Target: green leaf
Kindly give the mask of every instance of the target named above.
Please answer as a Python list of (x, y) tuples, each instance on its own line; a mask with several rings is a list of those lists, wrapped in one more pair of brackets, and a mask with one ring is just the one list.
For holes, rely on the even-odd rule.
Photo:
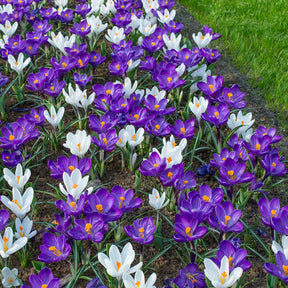
[(32, 264), (35, 269), (37, 273), (37, 274), (46, 266), (44, 262), (36, 261), (32, 261)]

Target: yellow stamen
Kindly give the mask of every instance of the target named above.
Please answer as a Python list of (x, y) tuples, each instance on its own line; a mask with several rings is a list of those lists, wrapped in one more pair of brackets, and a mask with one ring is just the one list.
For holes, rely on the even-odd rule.
[(6, 253), (8, 249), (7, 242), (8, 242), (8, 238), (6, 237), (3, 238), (4, 246), (3, 244), (4, 248), (4, 252)]
[(17, 199), (13, 199), (12, 202), (16, 204), (19, 208), (21, 211), (22, 207), (22, 206), (17, 203), (19, 201)]
[(152, 166), (157, 167), (160, 165), (156, 163)]
[(134, 141), (136, 141), (136, 134), (133, 134), (132, 139)]
[(85, 231), (89, 234), (91, 234), (91, 230), (92, 226), (91, 223), (87, 223), (85, 226)]
[(226, 272), (224, 271), (225, 272), (221, 273), (220, 278), (221, 284), (224, 284), (225, 282), (225, 278), (228, 276)]
[(123, 265), (121, 263), (117, 261), (116, 263), (117, 267), (118, 272), (121, 267)]
[(172, 160), (171, 155), (170, 157), (166, 158), (169, 164)]
[(38, 117), (40, 116), (36, 114), (34, 117), (36, 119), (40, 118)]
[(211, 91), (212, 94), (215, 90), (214, 87), (214, 86), (210, 84), (209, 87)]
[(96, 208), (98, 211), (98, 212), (102, 214), (103, 212), (103, 206), (100, 204), (98, 204), (97, 203)]
[(282, 267), (284, 271), (285, 276), (287, 276), (288, 274), (288, 265), (283, 265)]
[(64, 61), (62, 64), (63, 69), (64, 67), (65, 69), (67, 65)]
[(19, 227), (19, 228), (21, 232), (18, 234), (22, 237), (26, 236), (25, 235), (25, 233), (22, 226)]
[(228, 99), (232, 101), (233, 100), (232, 96), (233, 98), (233, 94), (231, 93), (227, 93), (227, 96), (230, 98)]
[(10, 135), (9, 138), (9, 140), (12, 140), (10, 141), (14, 140), (15, 136), (14, 135)]
[(236, 179), (235, 178), (234, 171), (233, 170), (229, 170), (227, 173), (230, 177), (230, 178), (232, 181)]
[(79, 59), (78, 62), (80, 65), (81, 66), (83, 66), (83, 63), (81, 59)]
[(205, 195), (201, 198), (206, 202), (209, 202), (210, 199), (211, 198)]
[(53, 254), (58, 257), (62, 254), (61, 253), (58, 249), (57, 250), (55, 246), (51, 246), (51, 248), (50, 246), (48, 250), (51, 251), (53, 251)]
[(276, 217), (277, 210), (271, 210), (271, 218)]
[(134, 117), (137, 121), (139, 119), (139, 115), (137, 114), (135, 114)]
[(168, 172), (168, 175), (167, 176), (171, 179), (172, 179), (173, 173), (172, 172)]
[(21, 175), (20, 177), (20, 175), (15, 178), (17, 178), (16, 181), (18, 185), (20, 181), (20, 179)]
[(229, 257), (228, 262), (229, 260), (229, 266), (231, 266), (231, 263), (233, 259), (233, 257)]
[(256, 150), (258, 150), (259, 151), (261, 147), (261, 145), (260, 144), (256, 144)]
[(168, 83), (170, 83), (172, 80), (172, 78), (170, 77), (167, 78)]
[(200, 107), (200, 103), (198, 103), (200, 102), (196, 103), (196, 107), (199, 108)]
[(119, 204), (120, 209), (124, 206), (123, 202), (125, 199), (125, 198), (121, 196), (120, 199), (120, 206)]
[(181, 127), (180, 129), (180, 133), (184, 136), (185, 136), (185, 128)]
[(224, 225), (228, 226), (227, 225), (227, 221), (228, 221), (232, 218), (230, 216), (226, 215), (225, 216), (225, 220)]
[(141, 283), (142, 282), (138, 281), (135, 283), (136, 287), (134, 288), (139, 288)]
[(80, 153), (81, 150), (81, 143), (79, 143), (77, 145)]
[(156, 110), (161, 106), (157, 104), (154, 106)]
[(71, 187), (75, 189), (80, 185), (77, 185), (76, 183)]
[(218, 120), (219, 118), (219, 112), (215, 111), (217, 112), (214, 112), (214, 114)]
[(74, 202), (70, 202), (69, 205), (74, 209), (72, 210), (76, 211), (76, 203)]
[(105, 138), (103, 138), (103, 142), (106, 147), (108, 143), (108, 140)]
[(155, 125), (155, 127), (158, 131), (160, 129), (160, 125), (156, 124), (158, 125)]
[(75, 168), (75, 167), (71, 165), (67, 168), (70, 169), (71, 173)]
[(274, 161), (272, 164), (273, 167), (276, 167), (276, 163)]
[(185, 232), (187, 236), (191, 238), (192, 236), (193, 231), (192, 230), (190, 227), (186, 227)]
[(139, 233), (139, 237), (142, 238), (144, 238), (144, 228), (142, 227), (138, 229)]
[(101, 130), (102, 129), (105, 123), (105, 121), (101, 121), (103, 122), (100, 122), (101, 126)]

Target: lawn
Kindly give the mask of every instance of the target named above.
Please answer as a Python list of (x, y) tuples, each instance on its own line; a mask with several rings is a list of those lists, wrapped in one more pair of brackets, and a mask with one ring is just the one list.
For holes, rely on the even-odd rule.
[(244, 1), (230, 0), (219, 0), (213, 1), (199, 0), (195, 1), (187, 0), (180, 0), (181, 3), (186, 6), (194, 17), (200, 21), (201, 25), (207, 24), (212, 27), (214, 31), (222, 34), (222, 39), (216, 43), (231, 55), (232, 60), (241, 71), (246, 74), (253, 87), (257, 87), (261, 96), (265, 98), (270, 108), (279, 112), (282, 124), (286, 129), (288, 125), (287, 123), (288, 93), (288, 79), (287, 63), (288, 49), (287, 20), (288, 2), (284, 0), (277, 1), (255, 0)]

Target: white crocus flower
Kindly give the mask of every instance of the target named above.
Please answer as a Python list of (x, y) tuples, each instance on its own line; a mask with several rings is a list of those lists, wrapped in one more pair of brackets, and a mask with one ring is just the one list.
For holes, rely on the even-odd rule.
[(17, 61), (10, 53), (8, 56), (8, 62), (10, 65), (12, 70), (16, 71), (19, 74), (21, 74), (24, 68), (31, 62), (31, 58), (29, 57), (24, 61), (24, 57), (23, 53), (20, 53), (18, 56)]
[(140, 59), (133, 61), (131, 58), (127, 63), (128, 67), (127, 72), (131, 71), (140, 65), (141, 60)]
[(64, 107), (60, 107), (60, 108), (57, 113), (53, 105), (52, 105), (50, 109), (50, 116), (49, 113), (46, 109), (44, 112), (44, 115), (47, 121), (52, 125), (55, 130), (57, 126), (58, 126), (62, 119), (65, 111)]
[(82, 98), (81, 96), (80, 103), (81, 103), (80, 105), (84, 110), (86, 113), (87, 111), (88, 106), (92, 104), (94, 100), (95, 96), (95, 95), (94, 91), (88, 98), (87, 95), (86, 91), (85, 89), (82, 93)]
[(154, 209), (159, 210), (163, 208), (169, 203), (169, 198), (165, 203), (166, 198), (166, 195), (165, 190), (162, 194), (160, 198), (160, 196), (158, 190), (157, 190), (154, 188), (153, 187), (152, 194), (149, 194), (149, 205), (153, 207)]
[(13, 13), (14, 11), (14, 10), (11, 4), (6, 4), (8, 5), (0, 5), (0, 13), (2, 14), (6, 12), (8, 15)]
[(103, 24), (99, 16), (95, 17), (95, 15), (91, 15), (91, 16), (86, 18), (87, 21), (91, 28), (91, 32), (88, 35), (89, 38), (91, 38), (93, 34), (99, 35), (102, 32), (107, 28), (108, 24)]
[(66, 5), (67, 7), (68, 1), (68, 0), (54, 0), (56, 5), (57, 6), (62, 8), (63, 9)]
[[(68, 196), (68, 194), (72, 195), (76, 201), (78, 200), (81, 194), (85, 192), (89, 179), (89, 175), (82, 178), (82, 175), (80, 170), (76, 168), (72, 171), (71, 175), (65, 172), (63, 174), (63, 180), (65, 187), (65, 189), (61, 183), (59, 185), (60, 191), (66, 196)], [(91, 187), (87, 189), (89, 194), (93, 191), (93, 187)]]
[(117, 81), (115, 81), (115, 84), (122, 84), (123, 86), (124, 97), (127, 98), (129, 98), (131, 94), (135, 92), (137, 88), (138, 83), (136, 79), (132, 86), (132, 83), (129, 77), (126, 77), (123, 84), (121, 82)]
[(109, 257), (103, 253), (98, 253), (98, 257), (99, 261), (106, 269), (107, 273), (111, 276), (116, 278), (120, 281), (122, 278), (123, 274), (130, 274), (135, 272), (141, 268), (142, 266), (142, 262), (139, 263), (131, 268), (130, 267), (135, 258), (135, 251), (134, 251), (131, 243), (129, 241), (124, 247), (121, 253), (117, 247), (118, 246), (112, 245), (110, 248), (109, 253)]
[(75, 91), (73, 88), (71, 83), (69, 83), (68, 88), (68, 94), (65, 90), (65, 88), (63, 88), (62, 92), (65, 98), (65, 101), (69, 104), (70, 104), (76, 108), (79, 107), (81, 107), (81, 104), (79, 103), (82, 98), (83, 93), (78, 85), (76, 83), (76, 86)]
[(243, 271), (243, 269), (239, 267), (237, 267), (233, 270), (231, 274), (229, 274), (229, 261), (227, 256), (225, 256), (221, 259), (221, 263), (220, 268), (210, 259), (206, 258), (204, 260), (205, 269), (204, 270), (205, 275), (211, 282), (214, 288), (227, 288), (233, 286), (236, 282), (242, 275)]
[(154, 34), (155, 29), (157, 28), (157, 24), (152, 25), (152, 23), (148, 20), (144, 19), (140, 19), (139, 23), (139, 27), (138, 30), (141, 34), (145, 36), (150, 36), (153, 32)]
[(21, 238), (17, 240), (13, 243), (13, 231), (11, 227), (7, 227), (5, 230), (5, 232), (3, 238), (0, 234), (0, 254), (2, 258), (6, 258), (17, 251), (25, 246), (27, 242), (27, 238), (25, 237)]
[(144, 6), (145, 11), (147, 14), (151, 12), (152, 8), (153, 9), (156, 11), (158, 10), (159, 6), (158, 0), (142, 0), (143, 8)]
[[(174, 136), (172, 135), (171, 134), (169, 141), (166, 141), (166, 137), (163, 138), (163, 146), (162, 151), (165, 150), (173, 150), (178, 147), (180, 147), (181, 151), (182, 152), (185, 148), (187, 144), (187, 139), (185, 138), (181, 139), (181, 141), (177, 144)], [(160, 152), (162, 153), (164, 152)]]
[(109, 29), (107, 31), (108, 35), (105, 35), (106, 39), (110, 42), (114, 43), (115, 44), (119, 44), (121, 40), (124, 40), (125, 38), (124, 30), (123, 28), (119, 28), (116, 26), (115, 26), (111, 29), (113, 30)]
[(288, 236), (284, 235), (283, 235), (281, 239), (281, 242), (282, 246), (277, 243), (277, 242), (273, 240), (272, 245), (272, 250), (276, 255), (278, 251), (281, 251), (285, 256), (286, 260), (288, 260)]
[(158, 16), (158, 18), (159, 16), (158, 21), (164, 24), (164, 23), (168, 24), (171, 20), (174, 20), (176, 13), (176, 11), (174, 9), (170, 11), (167, 9), (165, 9), (163, 14), (159, 11), (157, 11)]
[(206, 71), (207, 67), (207, 66), (208, 65), (204, 64), (200, 66), (197, 63), (197, 65), (190, 67), (186, 70), (188, 70), (188, 72), (194, 71), (191, 73), (191, 77), (195, 80), (197, 80), (199, 77), (202, 78)]
[(189, 107), (191, 111), (195, 116), (198, 122), (199, 123), (200, 123), (202, 112), (203, 114), (206, 110), (208, 106), (208, 100), (201, 96), (199, 99), (197, 97), (193, 97), (193, 102), (191, 102), (189, 103)]
[(237, 135), (239, 136), (242, 134), (252, 126), (255, 120), (254, 118), (252, 121), (252, 113), (250, 112), (245, 115), (243, 115), (242, 111), (239, 111), (237, 115), (237, 117), (233, 112), (230, 116), (227, 122), (228, 127), (232, 130), (238, 127), (241, 127), (236, 130)]
[(134, 147), (140, 144), (144, 139), (144, 129), (142, 127), (137, 130), (137, 132), (135, 132), (135, 127), (133, 125), (129, 125), (124, 129), (126, 130), (126, 134), (127, 140), (130, 146), (133, 147)]
[(12, 188), (12, 193), (13, 199), (10, 201), (7, 197), (2, 195), (1, 198), (2, 203), (12, 211), (15, 215), (21, 219), (23, 219), (30, 210), (34, 195), (34, 191), (32, 187), (29, 187), (22, 196), (20, 192), (17, 188)]
[(154, 285), (155, 282), (157, 277), (156, 278), (156, 273), (152, 273), (145, 283), (145, 278), (144, 274), (142, 270), (138, 270), (135, 274), (135, 278), (128, 274), (124, 274), (123, 276), (123, 280), (125, 288), (136, 288), (134, 287), (141, 288), (157, 288)]
[(183, 75), (186, 69), (186, 67), (184, 63), (181, 63), (176, 69), (176, 71), (178, 75), (179, 78)]
[(131, 26), (133, 31), (136, 29), (138, 29), (140, 24), (140, 22), (139, 24), (140, 20), (134, 13), (131, 17), (131, 23), (126, 26), (129, 27)]
[(7, 288), (19, 286), (21, 285), (17, 279), (18, 271), (18, 269), (17, 268), (13, 268), (11, 271), (8, 267), (4, 267), (1, 272), (2, 272), (2, 276), (3, 276), (2, 280), (2, 284), (4, 288)]
[(165, 98), (166, 92), (167, 91), (161, 90), (159, 91), (157, 87), (155, 85), (151, 90), (147, 88), (146, 89), (146, 94), (145, 98), (147, 98), (148, 95), (150, 95), (154, 96), (157, 100), (157, 102), (158, 102), (163, 99)]
[(26, 169), (24, 174), (23, 176), (23, 171), (22, 166), (19, 162), (16, 167), (15, 174), (11, 172), (8, 168), (4, 168), (3, 170), (4, 174), (4, 177), (8, 184), (13, 188), (17, 188), (21, 193), (25, 185), (29, 179), (31, 175), (31, 173), (30, 169)]
[(126, 145), (127, 141), (127, 133), (125, 129), (124, 128), (120, 130), (118, 136), (119, 138), (116, 144), (118, 147), (122, 148)]
[(25, 237), (28, 239), (32, 238), (33, 237), (37, 234), (37, 232), (36, 230), (32, 231), (33, 221), (28, 218), (30, 217), (26, 216), (22, 221), (18, 218), (16, 218), (15, 222), (16, 230), (15, 237), (17, 238), (21, 238)]
[(91, 137), (89, 134), (88, 136), (85, 130), (82, 131), (78, 130), (77, 130), (75, 134), (69, 132), (66, 137), (66, 142), (62, 145), (65, 147), (69, 149), (70, 149), (71, 154), (81, 157), (85, 156), (84, 155), (88, 150), (90, 146), (91, 142)]
[(56, 36), (54, 32), (51, 32), (51, 38), (52, 39), (48, 38), (48, 42), (53, 46), (59, 49), (63, 54), (67, 56), (68, 55), (64, 48), (68, 47), (71, 48), (73, 44), (74, 42), (75, 44), (76, 35), (74, 34), (72, 34), (70, 38), (67, 36), (64, 37), (60, 31)]
[(9, 22), (11, 21), (6, 20), (5, 23), (5, 25), (0, 24), (0, 29), (3, 33), (9, 37), (12, 37), (16, 30), (17, 30), (18, 26), (18, 22), (15, 22), (13, 25)]
[(5, 49), (5, 44), (9, 44), (8, 43), (9, 36), (4, 34), (3, 37), (3, 41), (1, 38), (0, 41), (0, 47), (1, 49)]
[(115, 9), (115, 4), (113, 0), (108, 0), (106, 4), (107, 8), (107, 10), (108, 8), (110, 12), (114, 14), (117, 12), (116, 7)]
[(243, 139), (247, 142), (250, 142), (250, 139), (253, 134), (254, 133), (252, 128), (251, 128), (247, 130), (243, 132), (242, 131), (242, 135)]
[(163, 36), (163, 40), (169, 51), (170, 50), (175, 49), (176, 51), (180, 51), (180, 44), (182, 37), (182, 36), (180, 33), (177, 38), (176, 35), (173, 33), (171, 33), (170, 38), (168, 35), (164, 34)]
[[(96, 13), (101, 9), (99, 8), (103, 5), (104, 1), (105, 0), (91, 0), (91, 8), (92, 8), (90, 12), (89, 11), (88, 16), (94, 13), (94, 12)], [(107, 16), (109, 13), (108, 11), (108, 13)], [(100, 12), (101, 14), (101, 11)]]
[(100, 14), (105, 17), (106, 16), (110, 13), (110, 11), (108, 7), (103, 4), (100, 6)]
[(207, 47), (210, 43), (212, 39), (212, 34), (211, 36), (208, 32), (204, 37), (201, 32), (198, 32), (197, 37), (195, 33), (192, 34), (192, 36), (194, 41), (197, 45), (199, 49)]

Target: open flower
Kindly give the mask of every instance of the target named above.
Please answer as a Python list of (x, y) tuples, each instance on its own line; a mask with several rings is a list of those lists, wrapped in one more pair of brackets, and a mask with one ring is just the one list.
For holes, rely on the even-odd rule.
[(4, 171), (4, 177), (5, 179), (11, 187), (16, 188), (17, 188), (21, 193), (25, 184), (26, 184), (30, 177), (31, 173), (30, 169), (26, 169), (24, 174), (23, 176), (23, 171), (21, 163), (16, 166), (15, 174), (12, 173), (9, 169), (5, 168), (4, 167), (3, 173)]
[(154, 209), (159, 210), (163, 208), (169, 203), (169, 198), (165, 203), (166, 195), (165, 190), (162, 194), (160, 198), (160, 196), (158, 190), (157, 190), (154, 188), (153, 187), (152, 194), (149, 194), (149, 205), (153, 207)]
[(103, 253), (98, 253), (98, 258), (101, 264), (106, 268), (107, 272), (110, 276), (115, 277), (119, 280), (121, 280), (123, 275), (123, 274), (127, 273), (128, 274), (134, 273), (142, 267), (142, 262), (139, 263), (131, 268), (130, 267), (135, 257), (135, 252), (130, 242), (124, 246), (124, 247), (121, 253), (120, 253), (118, 248), (114, 245), (112, 245), (109, 251), (109, 257)]
[(9, 22), (11, 21), (6, 20), (5, 23), (5, 25), (0, 24), (0, 29), (5, 35), (9, 36), (9, 38), (13, 36), (13, 35), (17, 29), (18, 26), (18, 22), (14, 22), (13, 25)]
[(141, 270), (137, 270), (135, 274), (135, 278), (128, 274), (124, 274), (123, 277), (123, 281), (126, 288), (130, 288), (134, 287), (141, 288), (156, 288), (156, 286), (154, 286), (154, 284), (156, 280), (156, 273), (151, 274), (150, 276), (145, 283), (145, 278), (144, 274)]
[(32, 238), (33, 237), (37, 234), (37, 231), (35, 230), (32, 231), (33, 221), (28, 218), (30, 217), (26, 216), (22, 221), (18, 218), (16, 218), (15, 222), (16, 230), (15, 237), (17, 238), (21, 238), (25, 237), (28, 239)]
[(288, 259), (288, 236), (284, 235), (283, 235), (281, 239), (281, 242), (282, 246), (277, 243), (277, 242), (273, 240), (271, 250), (272, 248), (272, 250), (276, 255), (278, 251), (282, 251), (280, 252), (284, 253), (286, 260)]
[(227, 256), (225, 256), (221, 259), (221, 263), (220, 268), (210, 259), (206, 258), (204, 260), (205, 269), (204, 270), (205, 275), (211, 282), (213, 286), (213, 287), (220, 288), (227, 288), (233, 286), (236, 281), (242, 276), (243, 270), (242, 268), (238, 267), (233, 270), (231, 274), (229, 272), (229, 261)]
[(4, 267), (1, 272), (3, 277), (2, 282), (3, 287), (7, 288), (19, 286), (21, 285), (17, 279), (18, 271), (18, 269), (17, 268), (13, 268), (11, 271), (8, 267)]
[(55, 130), (57, 126), (58, 126), (63, 117), (65, 111), (64, 107), (60, 107), (60, 108), (57, 113), (53, 105), (52, 105), (50, 109), (50, 116), (49, 113), (46, 109), (44, 112), (44, 115), (47, 121), (52, 125)]
[(18, 56), (17, 61), (10, 53), (8, 56), (8, 62), (10, 65), (12, 70), (16, 71), (19, 74), (21, 74), (24, 68), (31, 62), (31, 58), (29, 57), (24, 61), (24, 57), (23, 53), (20, 53)]
[(0, 234), (0, 254), (2, 258), (6, 258), (20, 249), (25, 246), (27, 242), (27, 238), (25, 237), (21, 238), (17, 240), (13, 243), (13, 232), (11, 227), (7, 227), (5, 230), (5, 232), (3, 238)]
[(189, 103), (189, 107), (192, 113), (195, 115), (198, 122), (198, 123), (200, 122), (202, 113), (204, 113), (206, 110), (208, 106), (208, 102), (210, 102), (203, 97), (201, 97), (198, 99), (197, 97), (193, 97), (193, 102), (191, 102)]
[[(64, 188), (62, 184), (61, 183), (59, 184), (60, 190), (64, 195), (68, 196), (68, 194), (72, 195), (75, 199), (77, 201), (82, 193), (83, 193), (87, 185), (89, 180), (89, 176), (84, 176), (86, 177), (82, 178), (82, 175), (79, 169), (78, 170), (77, 168), (72, 171), (71, 175), (65, 172), (63, 174), (63, 179), (66, 190)], [(93, 187), (91, 187), (87, 189), (89, 194), (92, 192)]]
[(20, 192), (17, 188), (13, 188), (12, 191), (13, 196), (13, 200), (10, 201), (7, 197), (2, 195), (1, 198), (2, 203), (12, 211), (18, 218), (23, 219), (28, 212), (30, 211), (31, 205), (34, 195), (34, 191), (32, 187), (29, 187), (26, 191), (22, 196)]
[(81, 131), (82, 130), (77, 130), (75, 134), (74, 134), (70, 132), (67, 134), (66, 141), (63, 145), (64, 147), (69, 148), (71, 153), (74, 155), (81, 157), (85, 156), (84, 155), (88, 150), (90, 146), (91, 142), (91, 136), (87, 134), (85, 130)]

